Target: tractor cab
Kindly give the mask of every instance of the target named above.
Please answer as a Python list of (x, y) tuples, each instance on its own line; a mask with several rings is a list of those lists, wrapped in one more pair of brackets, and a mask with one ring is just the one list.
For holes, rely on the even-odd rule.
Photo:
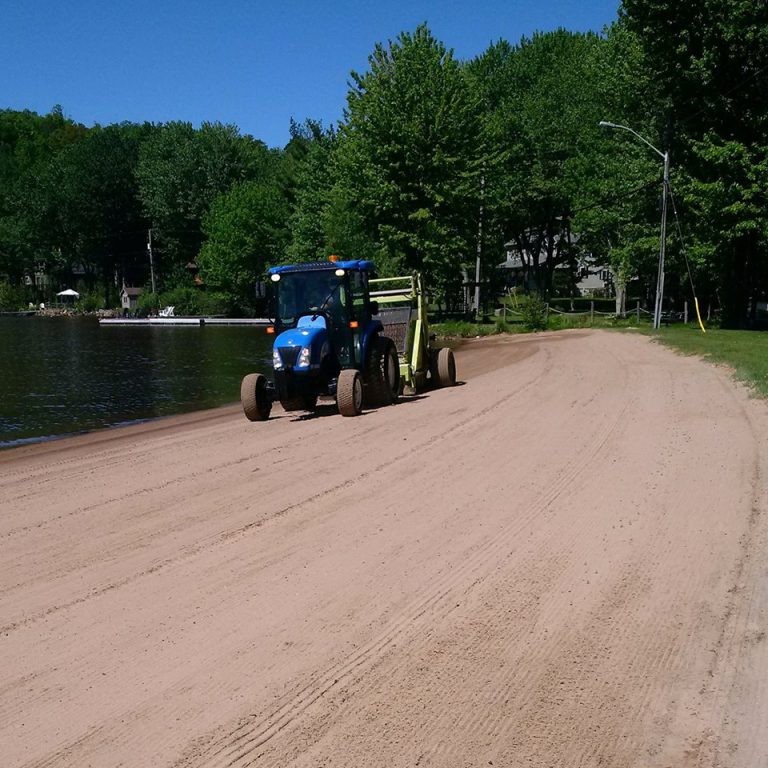
[(372, 262), (357, 260), (294, 265), (270, 268), (269, 273), (274, 293), (275, 349), (306, 342), (308, 336), (316, 337), (321, 330), (323, 339), (327, 341), (336, 373), (344, 368), (358, 367), (363, 364), (368, 341), (373, 333), (381, 330), (381, 323), (373, 318), (378, 308), (370, 302), (368, 282), (374, 268)]

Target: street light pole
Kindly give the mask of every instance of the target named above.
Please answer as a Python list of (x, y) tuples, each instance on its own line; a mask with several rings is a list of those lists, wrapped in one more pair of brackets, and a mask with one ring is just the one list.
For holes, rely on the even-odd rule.
[(474, 295), (474, 308), (476, 317), (480, 319), (480, 288), (481, 266), (482, 244), (483, 215), (484, 209), (484, 199), (485, 177), (484, 172), (480, 181), (480, 202), (478, 226), (478, 235), (476, 253), (475, 288)]
[(668, 151), (663, 154), (664, 160), (664, 174), (662, 200), (662, 210), (659, 263), (658, 272), (658, 280), (654, 320), (654, 329), (658, 330), (660, 327), (665, 276), (665, 253), (666, 231), (667, 207), (667, 200), (669, 177), (669, 155)]
[(600, 121), (599, 126), (608, 128), (624, 130), (632, 134), (639, 139), (663, 159), (664, 165), (660, 243), (659, 262), (658, 266), (653, 328), (657, 331), (660, 327), (664, 288), (665, 253), (667, 208), (667, 199), (669, 180), (669, 172), (670, 160), (668, 151), (662, 152), (637, 132), (629, 127), (606, 121)]
[(155, 278), (154, 267), (153, 252), (152, 243), (152, 228), (148, 229), (148, 234), (147, 249), (149, 258), (151, 275), (151, 280), (152, 294), (154, 295), (156, 292)]

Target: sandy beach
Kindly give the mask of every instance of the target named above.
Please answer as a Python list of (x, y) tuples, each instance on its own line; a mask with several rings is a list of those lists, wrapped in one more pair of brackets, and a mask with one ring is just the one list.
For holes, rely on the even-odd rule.
[(627, 333), (575, 331), (469, 341), (457, 354), (459, 385), (344, 419), (329, 404), (310, 417), (275, 409), (268, 423), (249, 423), (237, 405), (0, 452), (0, 762), (4, 768), (147, 766), (401, 767), (528, 766), (753, 767), (768, 762), (768, 408), (731, 381), (728, 372)]

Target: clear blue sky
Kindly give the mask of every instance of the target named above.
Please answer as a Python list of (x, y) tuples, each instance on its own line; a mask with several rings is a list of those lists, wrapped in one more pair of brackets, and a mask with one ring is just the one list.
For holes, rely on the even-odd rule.
[(619, 0), (493, 0), (408, 2), (403, 0), (312, 2), (305, 0), (272, 3), (249, 0), (0, 0), (0, 107), (48, 112), (55, 104), (61, 104), (66, 115), (89, 126), (96, 122), (187, 120), (197, 124), (205, 120), (230, 122), (274, 147), (287, 143), (289, 119), (317, 118), (329, 124), (342, 117), (350, 70), (364, 71), (373, 46), (427, 21), (434, 34), (463, 59), (474, 57), (500, 37), (514, 43), (537, 30), (550, 30), (561, 26), (574, 31), (600, 30), (616, 18)]

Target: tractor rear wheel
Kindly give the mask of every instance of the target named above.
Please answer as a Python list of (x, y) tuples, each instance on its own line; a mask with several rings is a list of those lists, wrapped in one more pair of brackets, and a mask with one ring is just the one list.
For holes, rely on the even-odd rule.
[(389, 405), (395, 401), (399, 395), (400, 383), (399, 362), (396, 349), (391, 339), (377, 336), (372, 339), (365, 367), (365, 401), (366, 407), (376, 407)]
[(456, 381), (456, 369), (455, 358), (452, 350), (448, 348), (442, 348), (438, 351), (437, 358), (437, 382), (439, 387), (451, 387), (455, 385)]
[(394, 342), (390, 339), (386, 338), (384, 339), (386, 346), (383, 364), (384, 383), (387, 389), (387, 394), (389, 403), (393, 403), (397, 401), (401, 388), (401, 382), (399, 358)]
[(241, 383), (241, 402), (245, 416), (251, 421), (263, 421), (269, 418), (272, 405), (267, 389), (266, 377), (261, 374), (253, 373), (245, 376)]
[(357, 416), (362, 412), (363, 400), (363, 395), (362, 378), (359, 372), (353, 369), (343, 369), (338, 377), (336, 397), (339, 413), (343, 416)]

